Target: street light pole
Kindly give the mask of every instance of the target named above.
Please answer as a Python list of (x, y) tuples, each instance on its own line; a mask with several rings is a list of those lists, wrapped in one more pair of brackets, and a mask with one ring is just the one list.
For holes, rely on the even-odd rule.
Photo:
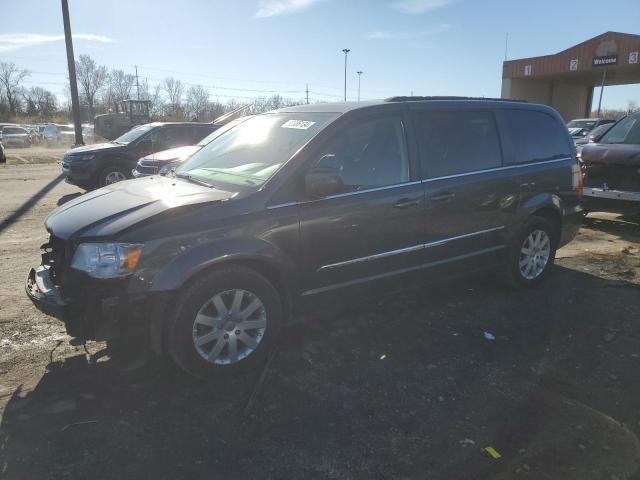
[(358, 74), (358, 101), (360, 101), (360, 94), (361, 88), (360, 90), (361, 84), (361, 74), (364, 72), (360, 71), (355, 72)]
[(597, 117), (599, 117), (601, 113), (603, 94), (604, 89), (606, 80), (606, 70), (603, 71), (603, 72), (600, 89), (600, 94), (597, 112)]
[(350, 51), (351, 50), (346, 48), (342, 50), (344, 53), (345, 57), (344, 78), (344, 102), (348, 101), (347, 100), (347, 56)]

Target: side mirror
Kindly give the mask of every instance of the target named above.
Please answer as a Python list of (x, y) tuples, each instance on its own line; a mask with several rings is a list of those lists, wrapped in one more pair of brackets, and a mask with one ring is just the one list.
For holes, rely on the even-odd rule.
[(597, 143), (601, 139), (602, 135), (591, 135), (589, 138), (589, 143)]
[(330, 166), (325, 166), (317, 165), (309, 170), (305, 177), (305, 187), (308, 194), (314, 197), (320, 197), (337, 193), (342, 191), (344, 184), (338, 168)]

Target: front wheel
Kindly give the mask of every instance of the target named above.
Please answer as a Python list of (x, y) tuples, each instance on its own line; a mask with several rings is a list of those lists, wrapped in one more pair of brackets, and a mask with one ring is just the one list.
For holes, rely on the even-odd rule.
[(117, 166), (109, 166), (102, 170), (98, 177), (98, 188), (129, 179), (126, 171), (123, 167)]
[(558, 233), (551, 223), (544, 218), (534, 216), (528, 220), (507, 248), (505, 263), (503, 267), (502, 277), (509, 286), (516, 288), (526, 288), (535, 286), (546, 278), (554, 262), (558, 239)]
[(185, 290), (167, 327), (167, 342), (170, 355), (177, 364), (188, 373), (199, 378), (207, 379), (219, 374), (236, 372), (256, 367), (264, 361), (273, 345), (282, 322), (282, 307), (278, 292), (266, 278), (254, 270), (239, 266), (221, 266), (194, 279)]

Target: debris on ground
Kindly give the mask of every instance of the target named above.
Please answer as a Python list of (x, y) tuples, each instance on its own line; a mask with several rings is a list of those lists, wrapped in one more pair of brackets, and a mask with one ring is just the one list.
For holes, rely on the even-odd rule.
[(625, 254), (631, 255), (635, 255), (639, 253), (640, 251), (640, 250), (634, 247), (629, 246), (624, 248), (623, 247), (622, 252)]
[(476, 442), (474, 440), (467, 438), (460, 440), (459, 443), (462, 447), (465, 447), (469, 445), (474, 446), (476, 445)]
[(483, 449), (483, 450), (491, 456), (492, 458), (497, 459), (501, 458), (501, 454), (495, 449), (491, 446), (488, 446)]
[(492, 341), (496, 339), (496, 337), (491, 333), (487, 331), (485, 331), (484, 334), (484, 338), (487, 340)]

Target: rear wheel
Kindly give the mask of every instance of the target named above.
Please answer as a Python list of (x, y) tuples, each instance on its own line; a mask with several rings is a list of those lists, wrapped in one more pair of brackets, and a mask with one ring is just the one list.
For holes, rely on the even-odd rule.
[(126, 171), (123, 167), (117, 166), (109, 166), (102, 170), (98, 178), (98, 187), (100, 187), (126, 180), (129, 178)]
[(516, 288), (523, 288), (532, 287), (540, 283), (549, 273), (554, 261), (558, 238), (558, 233), (552, 224), (544, 218), (534, 216), (529, 219), (509, 245), (506, 254), (505, 263), (503, 267), (502, 277), (509, 286)]
[(223, 266), (196, 278), (185, 290), (167, 327), (167, 344), (171, 356), (178, 365), (193, 376), (206, 379), (219, 374), (238, 372), (257, 367), (265, 360), (274, 342), (282, 322), (282, 308), (278, 292), (267, 279), (253, 270), (239, 266)]

